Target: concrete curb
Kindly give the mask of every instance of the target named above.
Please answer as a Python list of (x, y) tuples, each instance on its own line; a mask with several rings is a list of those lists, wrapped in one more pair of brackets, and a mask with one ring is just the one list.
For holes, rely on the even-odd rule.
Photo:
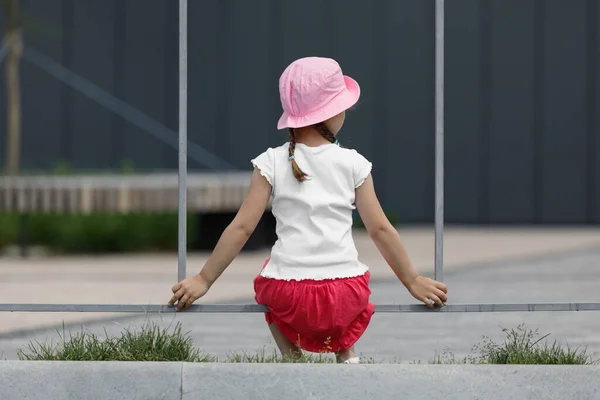
[(439, 398), (450, 399), (469, 399), (473, 398), (494, 399), (600, 399), (600, 366), (521, 366), (399, 365), (388, 364), (374, 365), (268, 364), (216, 364), (137, 362), (72, 362), (0, 361), (0, 400), (25, 399), (141, 399), (259, 399), (263, 400), (278, 399), (392, 399), (396, 398), (425, 399)]

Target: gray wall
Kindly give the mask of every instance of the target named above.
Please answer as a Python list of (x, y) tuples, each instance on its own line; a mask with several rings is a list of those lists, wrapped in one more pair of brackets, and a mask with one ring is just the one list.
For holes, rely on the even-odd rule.
[[(408, 223), (433, 220), (434, 170), (434, 0), (252, 0), (189, 0), (189, 138), (242, 169), (251, 157), (286, 140), (286, 134), (274, 129), (280, 110), (277, 88), (278, 76), (290, 61), (309, 54), (336, 57), (346, 72), (360, 82), (363, 94), (358, 108), (349, 115), (341, 138), (344, 146), (356, 148), (373, 161), (376, 186), (384, 206)], [(600, 160), (598, 76), (600, 6), (598, 0), (452, 0), (446, 2), (446, 209), (448, 223), (600, 223)], [(172, 128), (177, 130), (178, 12), (175, 0), (22, 0), (37, 29), (28, 33), (27, 43)], [(75, 168), (112, 168), (128, 157), (141, 169), (177, 167), (177, 152), (24, 61), (23, 68), (23, 168), (50, 168), (59, 159), (68, 159)], [(4, 159), (5, 129), (0, 125), (0, 162)], [(203, 167), (190, 160), (190, 170)]]

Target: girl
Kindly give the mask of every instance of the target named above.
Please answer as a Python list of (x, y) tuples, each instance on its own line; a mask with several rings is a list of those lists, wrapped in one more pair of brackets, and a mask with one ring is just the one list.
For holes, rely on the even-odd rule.
[(287, 67), (278, 81), (283, 112), (277, 129), (289, 128), (289, 142), (277, 148), (270, 148), (252, 161), (254, 169), (248, 194), (235, 218), (223, 233), (212, 254), (199, 274), (181, 281), (172, 288), (173, 295), (168, 304), (182, 311), (205, 294), (241, 250), (255, 228), (271, 198), (278, 239), (272, 249), (271, 256), (254, 282), (257, 303), (267, 305), (266, 320), (283, 357), (301, 357), (301, 349), (313, 352), (334, 352), (339, 363), (359, 363), (354, 346), (366, 329), (373, 314), (374, 306), (369, 300), (369, 269), (359, 261), (352, 235), (352, 211), (356, 206), (370, 236), (389, 265), (411, 294), (429, 307), (442, 306), (447, 300), (447, 289), (444, 284), (419, 275), (411, 264), (397, 231), (386, 218), (376, 196), (371, 175), (371, 163), (356, 151), (339, 147), (336, 136), (345, 121), (345, 111), (358, 101), (360, 90), (356, 81), (344, 75), (336, 61), (326, 58), (310, 57), (297, 60)]

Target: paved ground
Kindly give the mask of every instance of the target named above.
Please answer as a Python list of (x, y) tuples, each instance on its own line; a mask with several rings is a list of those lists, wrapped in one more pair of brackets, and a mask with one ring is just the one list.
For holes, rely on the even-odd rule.
[[(575, 236), (568, 234), (561, 240), (545, 235), (545, 243), (556, 243), (546, 250), (540, 245), (536, 254), (519, 252), (506, 243), (528, 243), (528, 235), (512, 233), (510, 240), (492, 242), (489, 246), (496, 249), (496, 257), (483, 258), (448, 264), (445, 280), (450, 289), (450, 303), (586, 302), (600, 302), (600, 246), (596, 236), (565, 246)], [(447, 348), (458, 356), (465, 356), (472, 346), (485, 335), (497, 340), (504, 339), (500, 327), (513, 328), (524, 322), (528, 328), (536, 329), (572, 346), (587, 345), (589, 352), (600, 359), (600, 311), (584, 312), (544, 313), (526, 313), (394, 314), (376, 314), (368, 331), (358, 344), (358, 351), (379, 361), (394, 361), (428, 360), (437, 352), (442, 352)], [(185, 330), (189, 331), (199, 347), (221, 357), (232, 351), (253, 351), (264, 346), (274, 348), (262, 315), (215, 315), (179, 314), (158, 316), (166, 324), (181, 320)], [(42, 314), (19, 314), (27, 319), (19, 323), (16, 314), (11, 314), (13, 325), (1, 324), (4, 328), (0, 335), (0, 351), (6, 359), (16, 359), (16, 349), (33, 340), (59, 339), (56, 331), (34, 322)], [(414, 302), (399, 282), (390, 279), (380, 266), (374, 267), (373, 300), (377, 303), (407, 303)], [(116, 334), (126, 326), (135, 327), (144, 322), (144, 317), (113, 316), (107, 320), (85, 322), (85, 328), (102, 335), (105, 329), (111, 334)], [(222, 282), (221, 295), (229, 294), (228, 302), (237, 297), (239, 302), (251, 302), (248, 279), (255, 273), (254, 266), (250, 269), (239, 268), (235, 276), (241, 275), (244, 284), (234, 280)], [(26, 290), (20, 292), (16, 276), (9, 278), (3, 273), (5, 287), (10, 286), (13, 299), (5, 293), (0, 294), (0, 302), (17, 302), (38, 297), (25, 284)], [(151, 296), (153, 302), (164, 300), (163, 290), (167, 282), (162, 278), (145, 288), (155, 290)], [(37, 281), (36, 288), (43, 287), (46, 275), (31, 277)], [(472, 254), (483, 254), (482, 247), (484, 242), (480, 241), (479, 246), (473, 246)], [(94, 272), (95, 281), (108, 280), (104, 274)], [(67, 325), (67, 329), (80, 330), (81, 322)], [(135, 275), (139, 285), (139, 266), (127, 275)], [(215, 295), (210, 301), (224, 302), (225, 297)], [(69, 314), (53, 314), (52, 319), (63, 318)], [(70, 288), (72, 293), (82, 292), (80, 286)], [(80, 321), (80, 314), (71, 316), (71, 321)], [(264, 254), (255, 254), (249, 258), (263, 259)], [(544, 243), (538, 236), (529, 243)], [(110, 303), (121, 303), (120, 298), (111, 298)], [(425, 257), (414, 250), (418, 260)], [(64, 295), (57, 300), (45, 302), (63, 302)], [(507, 258), (498, 253), (513, 255)], [(112, 262), (107, 268), (116, 268)], [(76, 299), (67, 302), (84, 302)], [(6, 314), (0, 317), (7, 322)], [(466, 241), (464, 251), (469, 251)], [(173, 275), (162, 270), (161, 274)], [(145, 280), (152, 279), (145, 273)], [(70, 290), (67, 284), (62, 290)], [(416, 242), (411, 245), (416, 251)]]
[[(82, 303), (155, 304), (167, 302), (169, 290), (176, 280), (176, 255), (139, 255), (94, 257), (61, 257), (20, 259), (7, 257), (0, 258), (0, 303)], [(507, 261), (594, 247), (600, 248), (600, 228), (474, 228), (448, 227), (445, 232), (444, 271), (454, 271), (491, 262), (502, 263)], [(253, 296), (252, 280), (263, 264), (268, 251), (241, 254), (223, 275), (204, 299), (205, 302), (229, 302), (236, 299), (247, 299)], [(114, 316), (109, 314), (99, 314), (13, 313), (0, 315), (0, 334), (70, 323), (102, 319)], [(429, 228), (408, 228), (399, 230), (412, 260), (418, 270), (422, 273), (433, 271), (433, 230)], [(395, 277), (365, 232), (357, 231), (354, 236), (361, 259), (370, 266), (373, 279), (378, 281), (387, 280), (396, 281)], [(207, 258), (207, 254), (190, 254), (188, 258), (188, 274), (196, 274)]]

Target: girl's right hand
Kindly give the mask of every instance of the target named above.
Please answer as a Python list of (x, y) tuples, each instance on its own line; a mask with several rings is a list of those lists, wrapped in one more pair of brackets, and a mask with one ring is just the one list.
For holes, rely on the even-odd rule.
[(407, 287), (412, 296), (421, 301), (429, 308), (434, 308), (434, 306), (443, 307), (447, 300), (447, 295), (448, 290), (446, 285), (442, 283), (426, 277), (417, 276)]
[(208, 291), (211, 285), (199, 274), (183, 280), (172, 287), (173, 296), (168, 303), (168, 307), (173, 307), (177, 301), (177, 311), (189, 308), (193, 302), (205, 295)]

